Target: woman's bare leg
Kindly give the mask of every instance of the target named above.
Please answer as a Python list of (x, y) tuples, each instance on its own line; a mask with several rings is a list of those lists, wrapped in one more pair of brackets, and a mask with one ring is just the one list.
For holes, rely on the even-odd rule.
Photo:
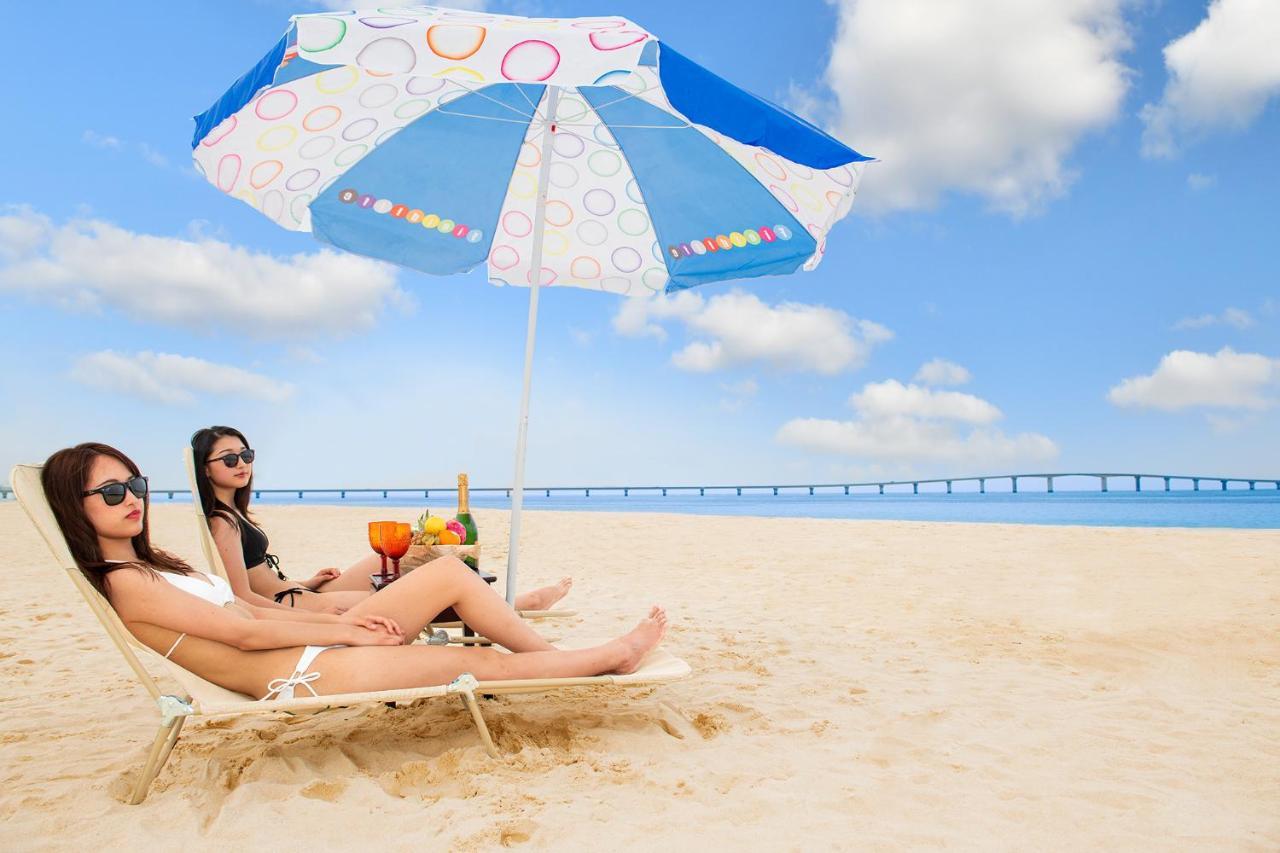
[[(381, 571), (381, 558), (376, 554), (369, 554), (359, 560), (344, 571), (342, 575), (319, 586), (316, 591), (326, 593), (345, 590), (356, 591), (367, 591), (371, 589), (370, 576)], [(572, 578), (564, 577), (557, 583), (516, 595), (515, 604), (516, 610), (542, 610), (549, 609), (566, 596), (572, 587)]]
[(666, 630), (666, 614), (656, 606), (631, 632), (607, 643), (586, 649), (506, 653), (490, 649), (417, 646), (337, 649), (320, 654), (314, 666), (322, 675), (313, 685), (319, 693), (360, 692), (445, 684), (466, 672), (483, 681), (578, 677), (614, 672), (626, 673), (636, 670), (645, 655), (659, 643)]
[(420, 567), (353, 607), (348, 613), (381, 615), (396, 620), (408, 639), (414, 637), (441, 611), (451, 606), (471, 628), (514, 652), (550, 651), (555, 649), (531, 628), (467, 566), (455, 557), (442, 557)]
[(371, 592), (370, 575), (381, 572), (381, 556), (371, 553), (354, 563), (342, 573), (339, 577), (326, 582), (317, 588), (317, 592), (356, 591)]
[(552, 607), (567, 595), (572, 586), (572, 578), (564, 577), (557, 583), (527, 592), (518, 594), (515, 599), (514, 606), (516, 610), (545, 610)]

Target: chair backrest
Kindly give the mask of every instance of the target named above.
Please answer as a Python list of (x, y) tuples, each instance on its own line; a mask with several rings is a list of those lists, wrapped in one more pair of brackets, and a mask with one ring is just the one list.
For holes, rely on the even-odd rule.
[(196, 519), (196, 526), (199, 540), (207, 565), (212, 572), (220, 576), (225, 580), (229, 580), (225, 567), (212, 536), (201, 502), (196, 479), (196, 470), (193, 449), (189, 446), (184, 449), (184, 465), (187, 471), (192, 495), (192, 504)]
[(192, 698), (197, 707), (246, 701), (252, 698), (215, 685), (184, 669), (136, 640), (122, 622), (110, 604), (87, 580), (75, 562), (45, 495), (41, 480), (42, 465), (20, 464), (11, 469), (10, 480), (15, 496), (45, 542), (59, 567), (80, 593), (139, 681), (154, 699), (159, 699), (163, 692), (155, 677), (148, 671), (139, 658), (140, 653), (161, 664)]

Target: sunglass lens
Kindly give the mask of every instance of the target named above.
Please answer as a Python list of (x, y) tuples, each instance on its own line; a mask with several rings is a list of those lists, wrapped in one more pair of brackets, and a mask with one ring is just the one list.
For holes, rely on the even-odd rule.
[[(136, 497), (141, 498), (145, 497), (148, 492), (148, 482), (145, 477), (139, 476), (130, 480), (127, 485), (129, 489)], [(123, 499), (123, 493), (120, 498)]]
[(240, 458), (247, 464), (251, 464), (255, 458), (255, 451), (251, 449), (246, 449), (240, 453)]
[(113, 483), (104, 487), (101, 492), (104, 502), (109, 506), (115, 506), (120, 504), (124, 499), (126, 486), (122, 483)]

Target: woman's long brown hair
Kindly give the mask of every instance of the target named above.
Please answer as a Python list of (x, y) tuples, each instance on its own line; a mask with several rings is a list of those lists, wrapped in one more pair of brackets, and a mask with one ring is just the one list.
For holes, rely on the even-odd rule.
[(213, 447), (221, 437), (237, 437), (247, 449), (250, 445), (244, 435), (233, 427), (216, 425), (196, 431), (191, 438), (198, 495), (204, 515), (210, 519), (216, 515), (222, 517), (238, 529), (240, 516), (252, 521), (249, 509), (253, 482), (252, 475), (246, 484), (235, 491), (234, 496), (235, 511), (216, 498), (212, 483), (204, 468)]
[(136, 477), (141, 472), (132, 460), (120, 451), (108, 445), (99, 443), (84, 443), (57, 451), (44, 463), (41, 478), (45, 495), (77, 565), (91, 585), (103, 596), (109, 598), (107, 577), (110, 572), (128, 566), (152, 572), (159, 570), (185, 575), (195, 571), (178, 557), (151, 546), (149, 538), (149, 494), (144, 500), (143, 526), (139, 534), (133, 537), (132, 542), (139, 561), (128, 563), (108, 563), (103, 559), (97, 535), (84, 510), (83, 495), (94, 460), (100, 456), (109, 456), (118, 460)]

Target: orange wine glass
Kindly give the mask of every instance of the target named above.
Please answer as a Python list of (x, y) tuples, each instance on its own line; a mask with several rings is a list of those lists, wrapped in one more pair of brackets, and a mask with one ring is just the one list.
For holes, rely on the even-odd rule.
[(392, 559), (392, 578), (400, 577), (399, 560), (407, 553), (412, 541), (412, 529), (409, 524), (396, 522), (383, 522), (380, 526), (380, 542), (384, 555)]
[(382, 547), (381, 528), (384, 522), (373, 521), (368, 523), (368, 541), (373, 551), (381, 557), (381, 577), (385, 580), (387, 573), (387, 557)]

